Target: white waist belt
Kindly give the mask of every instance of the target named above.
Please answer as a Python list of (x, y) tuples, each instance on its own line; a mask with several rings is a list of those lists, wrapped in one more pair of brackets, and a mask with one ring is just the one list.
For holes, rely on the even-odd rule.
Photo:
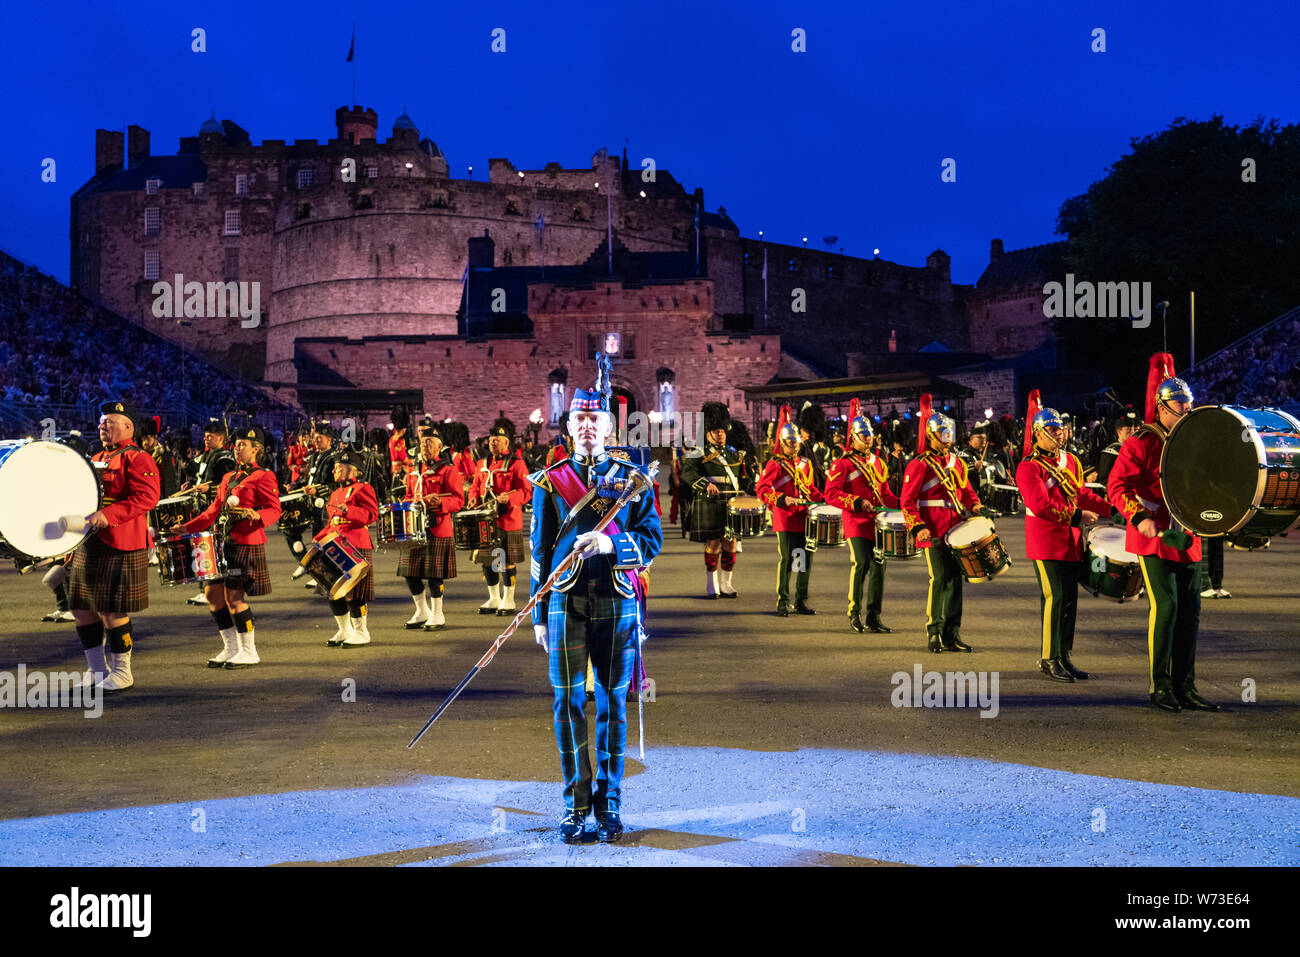
[(953, 507), (950, 502), (942, 500), (922, 500), (917, 502), (918, 507), (944, 508)]

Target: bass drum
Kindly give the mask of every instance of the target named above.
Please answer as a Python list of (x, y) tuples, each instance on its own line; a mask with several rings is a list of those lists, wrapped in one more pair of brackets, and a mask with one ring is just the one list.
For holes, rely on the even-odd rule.
[(1203, 406), (1186, 413), (1166, 438), (1160, 465), (1161, 488), (1168, 509), (1176, 520), (1195, 534), (1213, 537), (1237, 533), (1256, 538), (1286, 533), (1300, 521), (1300, 421), (1277, 409), (1251, 409), (1234, 406)]
[(100, 509), (102, 493), (99, 480), (89, 460), (68, 445), (52, 441), (0, 441), (0, 554), (19, 559), (42, 559), (60, 556), (78, 547), (90, 535), (90, 530), (70, 531), (60, 519), (69, 516), (84, 517)]

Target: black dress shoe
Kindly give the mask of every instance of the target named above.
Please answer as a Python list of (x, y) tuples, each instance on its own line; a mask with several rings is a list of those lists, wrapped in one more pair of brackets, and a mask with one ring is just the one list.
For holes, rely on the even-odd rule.
[(481, 615), (493, 615), (496, 613), (496, 609), (480, 606), (477, 612)]
[(624, 829), (618, 813), (605, 811), (597, 813), (597, 830), (598, 838), (601, 843), (616, 843), (621, 839)]
[(942, 641), (943, 647), (945, 651), (954, 652), (966, 652), (968, 653), (972, 651), (972, 647), (962, 641), (959, 636), (954, 636)]
[(930, 635), (928, 642), (928, 649), (930, 652), (938, 654), (944, 652), (944, 646), (939, 636), (937, 635)]
[(892, 633), (892, 629), (888, 627), (878, 618), (869, 618), (867, 622), (867, 628), (874, 633), (887, 634)]
[(738, 593), (734, 591), (729, 593), (720, 591), (716, 597), (720, 599), (734, 599), (738, 598)]
[(1150, 695), (1150, 699), (1153, 704), (1160, 709), (1176, 713), (1181, 711), (1182, 707), (1177, 698), (1171, 690), (1161, 690)]
[(1071, 683), (1075, 681), (1074, 677), (1065, 667), (1061, 659), (1057, 658), (1039, 660), (1039, 666), (1041, 672), (1053, 680)]
[(1176, 694), (1177, 700), (1185, 710), (1201, 710), (1211, 712), (1221, 712), (1221, 707), (1200, 696), (1198, 692), (1193, 689)]
[(789, 605), (785, 602), (778, 602), (776, 613), (779, 617), (789, 617)]
[(575, 810), (566, 813), (560, 823), (559, 830), (561, 838), (566, 844), (574, 844), (581, 843), (585, 829), (586, 818), (589, 812), (585, 810)]
[(1089, 677), (1088, 673), (1076, 667), (1071, 660), (1068, 652), (1062, 652), (1059, 660), (1064, 669), (1077, 680), (1085, 680)]
[(856, 613), (849, 616), (849, 622), (852, 629), (858, 633), (864, 633), (865, 629), (860, 618)]
[(817, 613), (804, 602), (800, 601), (795, 603), (794, 610), (798, 615), (814, 615)]

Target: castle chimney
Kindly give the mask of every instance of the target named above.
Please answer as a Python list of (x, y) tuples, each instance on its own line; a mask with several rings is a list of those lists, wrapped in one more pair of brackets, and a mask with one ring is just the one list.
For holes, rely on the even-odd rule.
[(994, 262), (1002, 256), (1004, 252), (1003, 243), (1002, 239), (996, 238), (991, 241), (990, 264)]
[(98, 129), (95, 132), (95, 171), (96, 175), (106, 170), (120, 170), (123, 166), (124, 136), (123, 132)]
[(349, 107), (345, 106), (336, 109), (336, 124), (339, 140), (357, 145), (364, 139), (375, 140), (377, 132), (377, 114), (375, 110), (356, 106)]
[(493, 268), (495, 263), (494, 252), (494, 242), (490, 236), (489, 231), (485, 228), (483, 237), (471, 237), (468, 241), (468, 268)]
[(150, 156), (150, 132), (136, 125), (129, 125), (127, 133), (127, 162), (128, 168), (134, 168)]

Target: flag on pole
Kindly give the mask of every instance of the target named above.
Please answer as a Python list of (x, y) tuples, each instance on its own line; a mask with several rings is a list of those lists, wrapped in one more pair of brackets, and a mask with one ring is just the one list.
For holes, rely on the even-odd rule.
[(354, 62), (355, 38), (355, 29), (354, 27), (348, 54), (345, 62)]

